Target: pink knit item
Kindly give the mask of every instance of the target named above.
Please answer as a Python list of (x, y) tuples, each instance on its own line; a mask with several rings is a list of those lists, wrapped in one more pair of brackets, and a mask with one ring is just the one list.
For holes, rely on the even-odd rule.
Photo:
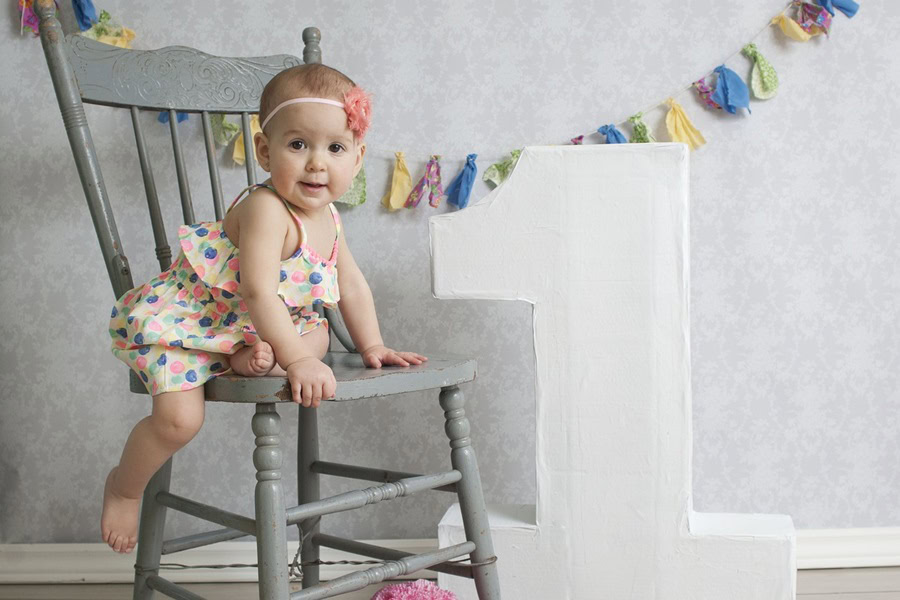
[(457, 600), (457, 597), (451, 592), (442, 589), (432, 582), (424, 579), (420, 579), (413, 582), (409, 582), (388, 586), (381, 589), (373, 596), (371, 600)]
[(369, 94), (358, 86), (354, 86), (344, 94), (344, 109), (348, 116), (348, 126), (358, 139), (363, 139), (370, 125), (371, 119), (371, 102)]

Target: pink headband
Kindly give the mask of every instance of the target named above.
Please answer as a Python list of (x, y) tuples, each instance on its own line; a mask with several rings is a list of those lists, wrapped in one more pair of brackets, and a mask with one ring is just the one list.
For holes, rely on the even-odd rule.
[(321, 103), (343, 108), (347, 114), (348, 120), (348, 126), (357, 138), (363, 139), (371, 121), (371, 100), (369, 94), (358, 86), (354, 86), (344, 94), (344, 102), (323, 98), (307, 97), (290, 99), (281, 103), (274, 108), (262, 123), (261, 128), (262, 130), (279, 110), (288, 105), (299, 103)]

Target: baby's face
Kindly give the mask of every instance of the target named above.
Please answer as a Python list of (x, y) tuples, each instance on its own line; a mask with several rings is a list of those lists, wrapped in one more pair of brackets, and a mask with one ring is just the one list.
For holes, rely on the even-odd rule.
[(267, 125), (267, 132), (257, 146), (261, 166), (271, 174), (272, 184), (281, 196), (302, 210), (315, 212), (342, 196), (349, 188), (360, 167), (364, 150), (362, 143), (356, 141), (347, 125), (347, 115), (342, 108), (320, 103), (299, 103), (283, 107)]

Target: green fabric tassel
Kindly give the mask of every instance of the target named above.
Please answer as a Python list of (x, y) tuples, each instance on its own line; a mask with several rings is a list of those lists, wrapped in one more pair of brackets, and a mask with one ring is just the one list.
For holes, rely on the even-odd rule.
[(240, 130), (240, 127), (236, 124), (225, 120), (225, 115), (220, 113), (210, 115), (210, 125), (212, 130), (214, 141), (217, 146), (227, 146)]
[(363, 164), (353, 181), (349, 189), (346, 193), (335, 201), (352, 206), (357, 206), (363, 204), (366, 200), (366, 181), (365, 168)]
[(770, 63), (760, 53), (754, 43), (749, 43), (742, 49), (742, 53), (748, 58), (754, 62), (750, 80), (752, 90), (755, 98), (762, 100), (768, 99), (773, 97), (777, 94), (778, 82), (777, 73)]
[(632, 143), (647, 143), (656, 142), (656, 141), (649, 129), (649, 128), (642, 120), (642, 113), (639, 112), (629, 118), (629, 120), (632, 124), (633, 128), (633, 134), (631, 140)]
[(485, 171), (483, 177), (483, 181), (488, 184), (493, 188), (498, 186), (509, 176), (518, 160), (522, 149), (511, 150), (509, 157), (488, 167)]

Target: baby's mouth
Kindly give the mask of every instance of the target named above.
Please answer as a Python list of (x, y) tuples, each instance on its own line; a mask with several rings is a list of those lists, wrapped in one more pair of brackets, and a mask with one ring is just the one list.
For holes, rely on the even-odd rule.
[(318, 184), (303, 182), (301, 182), (302, 186), (306, 189), (310, 191), (316, 191), (326, 187), (325, 184)]

